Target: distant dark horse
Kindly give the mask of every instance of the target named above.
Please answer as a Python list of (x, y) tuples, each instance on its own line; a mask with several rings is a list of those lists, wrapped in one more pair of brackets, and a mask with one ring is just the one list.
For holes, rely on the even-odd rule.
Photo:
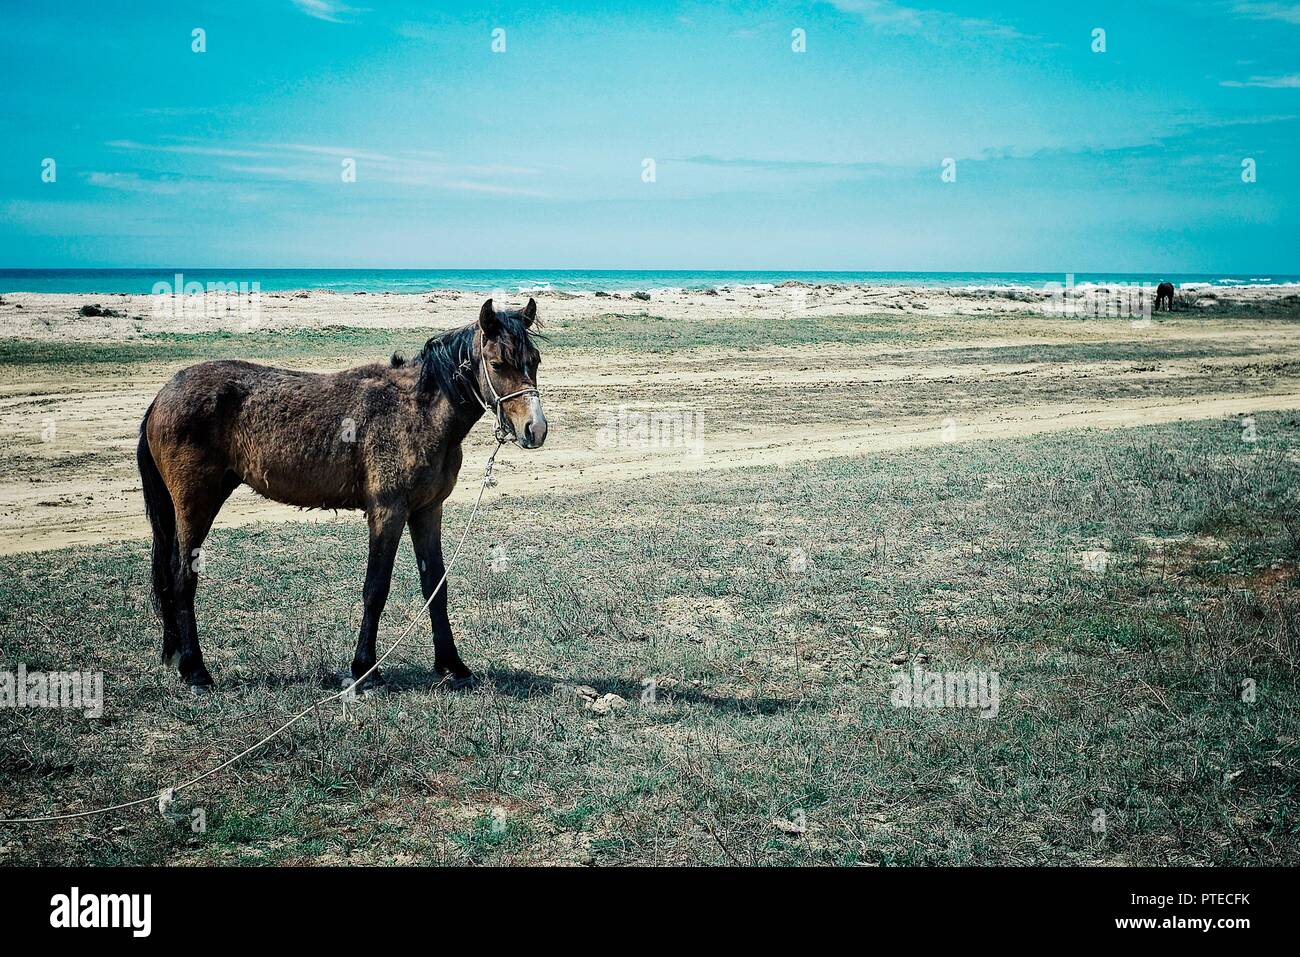
[[(462, 461), (461, 443), (486, 408), (496, 413), (498, 429), (527, 449), (542, 446), (548, 429), (536, 387), (539, 358), (532, 333), (537, 306), (531, 298), (522, 310), (496, 310), (488, 299), (475, 323), (429, 340), (418, 357), (320, 375), (235, 361), (205, 362), (180, 371), (156, 396), (141, 425), (137, 456), (153, 538), (152, 578), (155, 602), (163, 623), (162, 657), (196, 690), (213, 684), (201, 653), (194, 613), (199, 551), (222, 504), (241, 483), (276, 501), (307, 508), (365, 509), (371, 533), (359, 638), (351, 670), (355, 680), (374, 665), (377, 627), (389, 590), (393, 563), (404, 526), (409, 528), (426, 601), (444, 573), (441, 533), (442, 505), (454, 488)], [(447, 613), (447, 587), (442, 588), (430, 607), (437, 671), (463, 681), (472, 675), (456, 651)], [(376, 669), (363, 686), (382, 682)]]
[(1171, 311), (1173, 307), (1175, 289), (1172, 283), (1166, 281), (1161, 283), (1157, 286), (1156, 295), (1155, 311), (1161, 311), (1162, 303), (1165, 311)]

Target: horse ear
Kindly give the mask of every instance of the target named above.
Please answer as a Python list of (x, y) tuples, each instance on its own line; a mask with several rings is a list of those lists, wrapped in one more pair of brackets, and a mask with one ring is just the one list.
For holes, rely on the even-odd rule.
[(500, 331), (500, 323), (493, 305), (493, 300), (490, 298), (482, 305), (478, 319), (478, 324), (486, 338), (495, 338)]
[(535, 300), (531, 296), (522, 312), (522, 319), (525, 327), (531, 327), (536, 319), (537, 308)]

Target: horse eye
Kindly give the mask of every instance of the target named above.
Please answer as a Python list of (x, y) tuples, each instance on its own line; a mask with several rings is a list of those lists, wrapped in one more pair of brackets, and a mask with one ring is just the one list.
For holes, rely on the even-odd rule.
[(495, 371), (504, 371), (506, 367), (505, 363), (498, 361), (492, 361), (492, 366)]

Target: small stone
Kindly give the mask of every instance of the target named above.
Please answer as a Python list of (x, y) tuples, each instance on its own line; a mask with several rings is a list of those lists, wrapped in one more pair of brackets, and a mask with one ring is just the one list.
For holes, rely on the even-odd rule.
[(627, 704), (626, 700), (617, 694), (608, 693), (587, 704), (587, 708), (597, 715), (605, 715)]
[(905, 652), (898, 652), (891, 656), (890, 663), (898, 665), (905, 664), (909, 659), (909, 655)]

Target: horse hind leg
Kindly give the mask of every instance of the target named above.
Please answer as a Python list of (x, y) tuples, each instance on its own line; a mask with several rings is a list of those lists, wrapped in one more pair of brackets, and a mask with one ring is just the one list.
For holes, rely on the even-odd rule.
[(179, 667), (180, 651), (180, 636), (175, 597), (173, 592), (174, 582), (173, 568), (178, 559), (176, 539), (174, 534), (164, 538), (155, 533), (152, 560), (152, 571), (155, 606), (163, 624), (163, 638), (161, 654), (161, 663), (166, 666)]
[(375, 667), (377, 629), (390, 589), (393, 565), (406, 517), (402, 511), (372, 505), (367, 514), (370, 531), (369, 552), (363, 592), (363, 611), (356, 650), (351, 668), (353, 682), (365, 676), (356, 690), (369, 690), (383, 685), (383, 677)]
[(176, 551), (176, 536), (175, 513), (171, 495), (154, 461), (143, 425), (137, 451), (137, 456), (147, 515), (152, 529), (151, 580), (153, 604), (163, 624), (162, 663), (176, 667), (179, 660), (179, 630), (176, 618), (176, 607), (173, 591), (173, 568)]
[(177, 638), (175, 663), (182, 678), (194, 690), (199, 691), (212, 686), (213, 680), (205, 665), (200, 645), (194, 610), (194, 598), (204, 561), (202, 546), (220, 509), (239, 481), (228, 472), (216, 471), (198, 480), (186, 482), (184, 488), (176, 497), (176, 531), (172, 565), (172, 591), (175, 603)]

